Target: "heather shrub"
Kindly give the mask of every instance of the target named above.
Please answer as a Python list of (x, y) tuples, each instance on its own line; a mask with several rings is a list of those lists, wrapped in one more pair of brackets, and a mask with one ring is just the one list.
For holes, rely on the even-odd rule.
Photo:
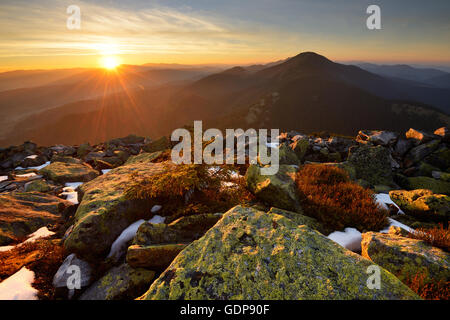
[(347, 227), (353, 227), (363, 232), (371, 230), (378, 231), (387, 225), (387, 211), (378, 206), (374, 201), (373, 193), (370, 191), (351, 181), (346, 171), (336, 167), (324, 165), (305, 165), (299, 171), (296, 176), (296, 182), (302, 203), (301, 204), (305, 214), (315, 218), (331, 231), (336, 230), (341, 230)]
[(406, 277), (405, 283), (409, 288), (415, 292), (422, 298), (428, 300), (450, 300), (450, 281), (445, 281), (443, 280), (437, 281), (433, 279), (429, 279), (425, 273), (419, 273)]
[(440, 248), (447, 252), (450, 252), (450, 232), (448, 228), (444, 228), (444, 226), (440, 223), (438, 227), (430, 228), (419, 228), (410, 232), (408, 236), (411, 238), (416, 239), (422, 240), (426, 242), (435, 247)]

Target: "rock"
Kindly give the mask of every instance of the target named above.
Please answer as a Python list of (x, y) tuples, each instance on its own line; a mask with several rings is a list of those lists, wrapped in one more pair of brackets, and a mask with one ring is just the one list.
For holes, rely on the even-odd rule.
[(82, 160), (72, 157), (68, 156), (64, 156), (56, 154), (52, 156), (51, 161), (52, 162), (60, 162), (74, 164), (82, 164), (83, 162)]
[(102, 161), (109, 163), (112, 167), (117, 167), (123, 164), (123, 159), (122, 161), (119, 157), (113, 156), (109, 157), (106, 157), (102, 158)]
[(299, 138), (300, 139), (296, 139), (290, 146), (290, 147), (294, 152), (299, 162), (303, 161), (303, 159), (309, 147), (309, 140), (304, 138), (303, 139)]
[(245, 176), (247, 188), (258, 198), (262, 201), (272, 206), (288, 210), (302, 212), (300, 205), (300, 201), (295, 184), (295, 175), (298, 169), (294, 166), (286, 165), (280, 165), (278, 173), (267, 176), (261, 175), (261, 168), (257, 165), (250, 165)]
[(450, 255), (439, 248), (435, 248), (421, 240), (412, 239), (393, 234), (388, 234), (369, 232), (362, 235), (362, 255), (376, 263), (391, 272), (403, 281), (408, 277), (413, 276), (419, 273), (424, 273), (427, 277), (428, 281), (432, 279), (437, 281), (441, 280), (446, 281), (450, 281)]
[(407, 237), (409, 233), (405, 230), (402, 228), (397, 226), (391, 225), (388, 231), (388, 234), (392, 235), (403, 236), (403, 237)]
[(365, 145), (360, 146), (351, 148), (349, 152), (348, 161), (355, 169), (356, 173), (356, 178), (365, 180), (372, 185), (393, 185), (391, 166), (391, 160), (389, 150), (381, 146), (372, 147)]
[(96, 152), (92, 152), (88, 153), (85, 157), (85, 161), (88, 162), (89, 162), (102, 159), (103, 158), (106, 156), (106, 153), (102, 151), (98, 151)]
[(272, 206), (268, 212), (270, 214), (281, 215), (290, 219), (299, 225), (305, 225), (312, 229), (313, 229), (320, 232), (320, 233), (324, 234), (326, 233), (326, 229), (315, 219), (296, 212), (289, 211), (273, 207)]
[(21, 162), (20, 166), (24, 168), (32, 167), (36, 167), (41, 165), (47, 162), (47, 158), (43, 155), (38, 155), (35, 157), (30, 158), (26, 158)]
[(165, 224), (155, 224), (147, 222), (140, 225), (132, 244), (143, 245), (157, 244), (178, 243), (187, 243), (198, 239), (218, 221), (222, 217), (215, 214), (197, 214), (195, 215), (182, 217), (174, 221), (167, 225)]
[(121, 150), (116, 150), (113, 152), (113, 156), (119, 158), (122, 162), (126, 162), (130, 155), (127, 151)]
[(77, 150), (77, 156), (80, 158), (84, 158), (87, 154), (93, 150), (89, 143), (84, 143), (79, 146)]
[(364, 130), (358, 132), (357, 140), (368, 142), (371, 142), (376, 145), (380, 145), (384, 146), (393, 145), (396, 141), (398, 138), (398, 133), (387, 131), (372, 131), (368, 130), (362, 131)]
[(145, 291), (151, 283), (155, 276), (155, 272), (141, 268), (135, 269), (125, 263), (117, 267), (112, 267), (106, 274), (94, 283), (80, 296), (79, 300), (131, 300), (136, 298), (145, 292)]
[(424, 161), (444, 171), (450, 172), (450, 149), (444, 146), (438, 149), (430, 154), (426, 157), (425, 157)]
[(290, 146), (284, 143), (283, 143), (278, 146), (279, 151), (279, 164), (282, 165), (299, 165), (300, 161), (296, 153), (292, 150)]
[(144, 200), (131, 200), (126, 198), (124, 193), (133, 180), (132, 173), (136, 174), (143, 178), (160, 173), (171, 167), (171, 162), (163, 163), (137, 163), (125, 165), (111, 170), (108, 174), (102, 175), (91, 181), (80, 186), (79, 193), (81, 201), (76, 213), (73, 231), (68, 236), (64, 243), (66, 250), (75, 253), (86, 260), (99, 261), (109, 252), (112, 244), (125, 228), (139, 219), (150, 219), (153, 215), (150, 210), (154, 204), (150, 201)]
[(146, 163), (151, 162), (157, 158), (162, 154), (162, 151), (156, 151), (158, 152), (148, 153), (142, 153), (138, 155), (130, 157), (126, 162), (125, 164), (142, 163)]
[(75, 153), (76, 155), (76, 150), (74, 147), (70, 146), (58, 145), (53, 146), (48, 148), (52, 153), (55, 153), (66, 156), (73, 156)]
[(305, 225), (300, 225), (284, 215), (259, 211), (255, 209), (236, 206), (224, 214), (223, 218), (201, 238), (185, 248), (140, 299), (181, 299), (185, 300), (198, 299), (217, 299), (224, 300), (247, 299), (251, 300), (280, 299), (418, 299), (415, 294), (390, 273), (380, 267), (381, 289), (377, 290), (369, 289), (367, 285), (368, 268), (374, 263), (347, 250)]
[(402, 190), (398, 190), (390, 191), (389, 194), (390, 198), (406, 213), (420, 218), (433, 219), (448, 221), (450, 217), (450, 197), (442, 194), (434, 194), (432, 191), (424, 189), (419, 189), (417, 190), (408, 191)]
[(48, 184), (44, 179), (38, 179), (40, 180), (36, 180), (26, 183), (24, 187), (25, 188), (25, 192), (30, 192), (34, 191), (44, 193), (51, 191), (54, 188)]
[(347, 154), (351, 146), (353, 146), (357, 144), (353, 139), (351, 139), (340, 137), (335, 137), (332, 137), (328, 140), (327, 145), (330, 150), (334, 152), (338, 152), (343, 154)]
[(405, 188), (410, 190), (421, 189), (427, 189), (432, 191), (433, 193), (440, 194), (450, 195), (450, 182), (442, 181), (444, 180), (439, 180), (428, 177), (418, 176), (420, 177), (406, 177), (406, 183)]
[(439, 168), (433, 166), (425, 162), (421, 161), (418, 168), (417, 174), (421, 176), (432, 176), (432, 172), (435, 171), (439, 171)]
[(426, 143), (434, 139), (434, 136), (425, 132), (418, 130), (417, 130), (410, 128), (405, 134), (406, 138), (408, 139), (412, 139), (416, 141), (416, 143), (421, 144)]
[(95, 169), (100, 171), (103, 170), (108, 169), (112, 169), (114, 166), (108, 162), (99, 159), (95, 159), (93, 162), (93, 167), (94, 165)]
[(56, 288), (67, 288), (69, 278), (74, 279), (71, 277), (76, 269), (80, 271), (79, 283), (81, 287), (86, 287), (91, 283), (92, 273), (92, 269), (90, 265), (86, 262), (80, 259), (74, 254), (69, 254), (71, 255), (67, 256), (62, 265), (60, 266), (53, 279), (53, 286)]
[(42, 227), (59, 222), (62, 218), (64, 211), (73, 204), (52, 195), (35, 192), (12, 192), (0, 194), (0, 246), (23, 240), (23, 238)]
[(450, 129), (447, 127), (442, 127), (438, 129), (434, 132), (434, 135), (439, 136), (441, 137), (443, 141), (448, 142), (450, 142)]
[(405, 159), (404, 162), (406, 167), (409, 167), (425, 158), (426, 156), (430, 154), (438, 148), (439, 146), (440, 141), (438, 140), (431, 140), (433, 141), (423, 144), (419, 145), (413, 148), (405, 155)]
[(162, 271), (170, 265), (173, 259), (189, 244), (181, 243), (179, 244), (160, 244), (144, 246), (138, 245), (133, 245), (128, 248), (126, 259), (128, 264), (133, 267), (138, 268), (138, 267), (149, 268), (159, 271)]
[(84, 164), (80, 164), (59, 162), (54, 162), (40, 170), (39, 172), (44, 175), (47, 179), (58, 183), (75, 182), (86, 182), (96, 178), (100, 173), (89, 166)]
[(127, 136), (126, 137), (113, 139), (109, 141), (108, 140), (108, 145), (123, 146), (127, 146), (137, 144), (143, 144), (145, 141), (145, 137), (142, 137), (135, 135), (132, 134)]
[(400, 157), (404, 156), (410, 149), (414, 147), (415, 144), (414, 141), (413, 141), (409, 139), (405, 139), (399, 138), (393, 150), (394, 154)]
[(156, 152), (159, 151), (163, 151), (167, 149), (171, 146), (170, 142), (167, 137), (164, 136), (157, 140), (149, 143), (144, 146), (143, 149), (145, 152), (150, 153)]

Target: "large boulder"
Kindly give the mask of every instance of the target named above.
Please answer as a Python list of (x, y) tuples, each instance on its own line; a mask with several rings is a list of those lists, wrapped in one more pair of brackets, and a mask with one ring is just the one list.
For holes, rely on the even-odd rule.
[(70, 202), (59, 198), (52, 195), (35, 192), (12, 192), (0, 194), (0, 246), (23, 240), (23, 238), (42, 227), (62, 221), (64, 210), (74, 204)]
[(348, 161), (355, 169), (357, 179), (362, 179), (368, 182), (373, 186), (378, 185), (384, 185), (388, 186), (393, 185), (390, 153), (388, 149), (381, 146), (372, 147), (367, 145), (360, 145), (360, 146), (351, 148), (349, 152)]
[(80, 296), (79, 300), (125, 300), (123, 299), (131, 300), (136, 298), (142, 294), (148, 287), (155, 275), (155, 271), (147, 270), (142, 268), (134, 269), (125, 263), (117, 267), (113, 267), (102, 277), (94, 283)]
[(409, 139), (415, 140), (417, 144), (421, 143), (425, 143), (431, 141), (434, 137), (433, 135), (425, 132), (424, 131), (416, 130), (412, 128), (410, 128), (405, 134), (406, 138)]
[(170, 148), (171, 144), (168, 138), (164, 136), (159, 139), (151, 142), (147, 144), (143, 147), (143, 150), (146, 152), (151, 153), (159, 151), (163, 151), (169, 148)]
[(54, 162), (40, 170), (40, 173), (44, 175), (47, 179), (58, 183), (77, 182), (86, 182), (96, 178), (100, 173), (89, 166), (85, 164), (70, 163), (62, 162)]
[(364, 130), (362, 130), (358, 132), (357, 140), (365, 142), (370, 142), (376, 145), (380, 145), (384, 146), (393, 145), (396, 141), (398, 138), (399, 134), (394, 132), (386, 131)]
[(412, 166), (414, 164), (419, 162), (438, 148), (439, 146), (440, 141), (436, 139), (431, 141), (427, 143), (421, 144), (413, 148), (405, 155), (405, 159), (404, 162), (406, 167)]
[(404, 181), (404, 187), (411, 190), (420, 189), (427, 189), (432, 191), (433, 193), (440, 194), (450, 195), (450, 182), (445, 181), (436, 179), (429, 177), (420, 176), (418, 177), (407, 177)]
[(431, 190), (423, 189), (418, 189), (410, 191), (402, 190), (394, 190), (389, 192), (390, 197), (405, 213), (416, 216), (420, 218), (443, 220), (447, 221), (450, 217), (450, 197), (442, 194), (434, 194)]
[(295, 139), (293, 143), (290, 144), (290, 148), (293, 150), (296, 155), (297, 158), (299, 162), (303, 161), (303, 159), (310, 145), (309, 144), (309, 140), (306, 138), (297, 138), (299, 139)]
[(126, 259), (128, 264), (136, 268), (142, 267), (145, 268), (149, 268), (154, 270), (161, 271), (168, 267), (173, 260), (188, 244), (186, 243), (172, 243), (168, 244), (156, 244), (143, 246), (141, 245), (133, 245), (128, 248)]
[(301, 212), (300, 202), (295, 183), (295, 175), (298, 167), (289, 165), (280, 165), (277, 173), (273, 175), (261, 175), (261, 168), (257, 165), (250, 165), (245, 176), (247, 188), (259, 199), (269, 205), (283, 209)]
[(113, 169), (109, 172), (79, 187), (79, 191), (81, 202), (76, 212), (74, 226), (64, 243), (66, 250), (86, 259), (96, 261), (103, 258), (109, 251), (112, 244), (122, 231), (132, 223), (140, 219), (150, 219), (153, 215), (151, 208), (156, 204), (146, 200), (130, 200), (125, 195), (126, 188), (133, 182), (133, 174), (143, 178), (163, 172), (170, 167), (171, 162), (161, 163), (139, 162), (126, 165)]
[(442, 250), (434, 247), (421, 240), (412, 239), (391, 233), (386, 234), (373, 232), (369, 232), (362, 235), (362, 255), (391, 272), (402, 280), (406, 280), (409, 277), (424, 273), (427, 279), (441, 280), (446, 281), (450, 281), (450, 255)]
[[(290, 146), (285, 143), (281, 143), (278, 148), (279, 156), (279, 164), (284, 165), (299, 165), (301, 160), (297, 157), (297, 153), (293, 150), (291, 146)], [(296, 146), (292, 146), (296, 148), (297, 148), (297, 152), (301, 154), (301, 150), (298, 149), (302, 147), (300, 145), (298, 148), (296, 144)]]
[(389, 272), (380, 267), (381, 289), (369, 289), (367, 284), (372, 262), (347, 250), (305, 225), (300, 225), (295, 221), (281, 214), (259, 211), (255, 209), (236, 206), (224, 214), (223, 218), (201, 238), (188, 246), (178, 255), (166, 271), (152, 284), (150, 288), (140, 299), (248, 299), (252, 300), (261, 299), (418, 299), (416, 295)]
[(450, 129), (447, 127), (442, 127), (436, 130), (435, 129), (434, 135), (441, 137), (443, 141), (448, 142), (450, 142)]

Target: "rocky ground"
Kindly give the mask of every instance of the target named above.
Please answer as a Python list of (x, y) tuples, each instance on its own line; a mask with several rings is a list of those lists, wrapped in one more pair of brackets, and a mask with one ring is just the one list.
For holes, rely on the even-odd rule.
[[(412, 129), (405, 133), (361, 130), (356, 138), (326, 134), (306, 135), (293, 131), (280, 135), (280, 171), (274, 176), (261, 176), (259, 165), (227, 167), (175, 166), (169, 159), (170, 141), (164, 137), (155, 141), (133, 135), (96, 145), (40, 147), (30, 142), (0, 150), (0, 299), (268, 299), (449, 299), (450, 264), (448, 223), (450, 214), (450, 130), (441, 127), (432, 134)], [(320, 203), (314, 203), (316, 195), (305, 192), (305, 181), (300, 182), (303, 168), (321, 173), (313, 187), (331, 193)], [(367, 286), (368, 267), (380, 266), (380, 289)], [(349, 192), (340, 194), (341, 185), (333, 182), (329, 189), (321, 178), (343, 173), (349, 178), (339, 182)], [(79, 267), (79, 287), (67, 287), (73, 282), (74, 266)], [(363, 203), (360, 198), (368, 195), (372, 204)]]

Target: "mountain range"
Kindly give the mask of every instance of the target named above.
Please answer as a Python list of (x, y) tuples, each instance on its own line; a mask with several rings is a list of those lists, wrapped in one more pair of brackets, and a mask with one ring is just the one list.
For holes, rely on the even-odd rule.
[(231, 128), (278, 128), (282, 130), (301, 129), (307, 133), (326, 130), (337, 133), (353, 135), (361, 128), (374, 128), (398, 131), (408, 130), (411, 126), (419, 129), (430, 130), (449, 124), (450, 98), (450, 88), (444, 84), (450, 74), (437, 70), (423, 70), (406, 66), (347, 65), (336, 63), (314, 52), (304, 52), (294, 57), (268, 64), (237, 67), (222, 70), (218, 67), (166, 65), (121, 66), (115, 72), (96, 69), (74, 69), (43, 71), (19, 71), (0, 74), (0, 147), (32, 140), (42, 145), (93, 143), (132, 133), (152, 137), (167, 135), (174, 129), (189, 124), (194, 120), (204, 120), (204, 127)]

